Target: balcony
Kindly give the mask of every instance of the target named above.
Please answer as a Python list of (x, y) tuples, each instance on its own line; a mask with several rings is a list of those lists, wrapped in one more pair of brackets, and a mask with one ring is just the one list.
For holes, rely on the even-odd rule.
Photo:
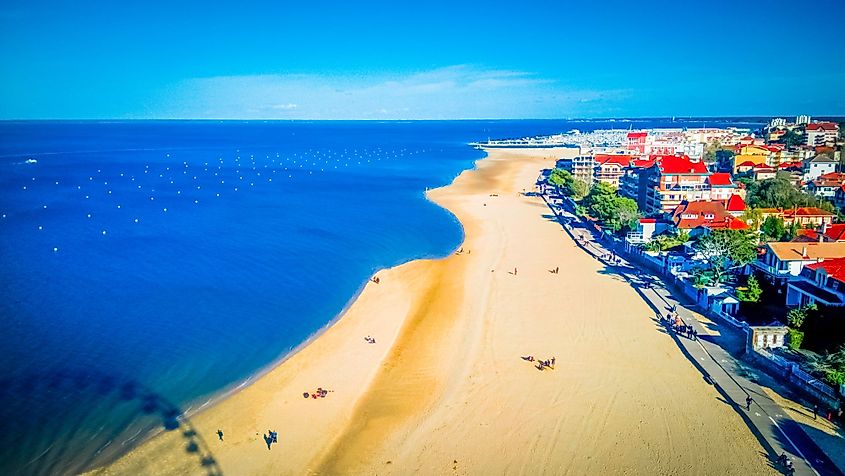
[(778, 269), (777, 267), (770, 265), (758, 260), (751, 262), (751, 265), (757, 268), (770, 276), (777, 278), (787, 278), (791, 276), (790, 269)]

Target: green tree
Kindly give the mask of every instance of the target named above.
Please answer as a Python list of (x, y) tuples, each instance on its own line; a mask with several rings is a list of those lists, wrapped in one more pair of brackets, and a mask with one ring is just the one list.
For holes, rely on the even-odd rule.
[(763, 223), (761, 229), (765, 238), (771, 241), (777, 241), (783, 238), (787, 231), (782, 218), (774, 216), (768, 216)]
[(835, 352), (822, 356), (816, 356), (810, 357), (809, 362), (810, 368), (815, 372), (823, 374), (830, 383), (837, 385), (845, 384), (845, 345), (841, 345)]
[(740, 301), (755, 303), (759, 302), (762, 295), (762, 290), (756, 277), (752, 274), (748, 277), (747, 286), (744, 288), (737, 289), (737, 296)]
[(700, 238), (695, 247), (704, 257), (707, 261), (713, 274), (714, 282), (721, 282), (726, 272), (733, 268), (744, 266), (754, 260), (757, 254), (757, 239), (752, 231), (726, 229), (728, 230), (714, 230)]
[(554, 168), (549, 177), (548, 182), (553, 185), (559, 188), (563, 188), (564, 187), (573, 180), (571, 173), (563, 169), (559, 168)]
[(614, 214), (608, 222), (608, 226), (615, 232), (625, 229), (630, 230), (634, 229), (640, 216), (637, 204), (635, 201), (629, 198), (615, 197), (614, 200), (616, 209)]
[(713, 139), (712, 141), (705, 145), (703, 159), (706, 163), (711, 164), (717, 161), (717, 153), (721, 148), (721, 143), (717, 139)]
[(762, 211), (758, 209), (749, 208), (744, 211), (741, 217), (741, 219), (755, 230), (759, 230), (764, 220)]
[(815, 304), (811, 304), (806, 306), (794, 308), (789, 310), (787, 314), (787, 320), (790, 327), (794, 329), (800, 329), (804, 322), (808, 316), (809, 312), (817, 310), (817, 306)]
[(569, 183), (567, 187), (568, 194), (575, 200), (580, 200), (584, 198), (587, 194), (589, 190), (588, 184), (582, 180), (576, 178)]
[(716, 162), (718, 170), (725, 171), (731, 171), (733, 167), (733, 158), (735, 154), (732, 150), (728, 149), (720, 149), (716, 151)]
[(796, 130), (788, 130), (782, 137), (781, 135), (780, 141), (787, 145), (789, 148), (796, 147), (802, 145), (805, 141), (805, 137), (800, 131)]

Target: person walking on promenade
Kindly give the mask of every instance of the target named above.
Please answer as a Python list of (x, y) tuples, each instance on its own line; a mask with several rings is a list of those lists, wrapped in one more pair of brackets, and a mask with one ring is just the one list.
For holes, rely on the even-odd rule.
[(753, 400), (751, 396), (750, 395), (746, 397), (746, 410), (749, 411), (750, 411), (750, 407), (753, 402)]
[(816, 420), (817, 420), (818, 410), (818, 406), (819, 405), (815, 404), (813, 406), (813, 419)]

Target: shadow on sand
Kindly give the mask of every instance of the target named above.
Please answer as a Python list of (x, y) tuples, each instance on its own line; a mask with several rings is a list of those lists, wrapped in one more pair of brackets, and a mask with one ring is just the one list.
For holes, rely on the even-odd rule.
[[(179, 408), (161, 395), (133, 379), (84, 369), (62, 369), (36, 374), (5, 376), (0, 380), (0, 414), (4, 429), (0, 437), (0, 474), (31, 475), (76, 474), (94, 469), (113, 461), (157, 431), (180, 431), (184, 447), (177, 451), (196, 464), (197, 469), (210, 476), (217, 476), (223, 474), (206, 442)], [(51, 415), (62, 413), (62, 422), (68, 426), (51, 428)]]

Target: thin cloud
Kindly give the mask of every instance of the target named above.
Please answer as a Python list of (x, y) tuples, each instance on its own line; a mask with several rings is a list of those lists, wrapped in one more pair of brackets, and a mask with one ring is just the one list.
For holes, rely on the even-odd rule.
[(588, 103), (591, 108), (601, 108), (604, 102), (618, 101), (626, 95), (625, 91), (598, 91), (570, 89), (559, 83), (528, 72), (477, 68), (466, 64), (412, 73), (367, 76), (279, 75), (226, 76), (190, 79), (167, 90), (158, 103), (156, 116), (176, 118), (308, 119), (435, 119), (482, 118), (559, 117), (590, 113), (583, 105)]

